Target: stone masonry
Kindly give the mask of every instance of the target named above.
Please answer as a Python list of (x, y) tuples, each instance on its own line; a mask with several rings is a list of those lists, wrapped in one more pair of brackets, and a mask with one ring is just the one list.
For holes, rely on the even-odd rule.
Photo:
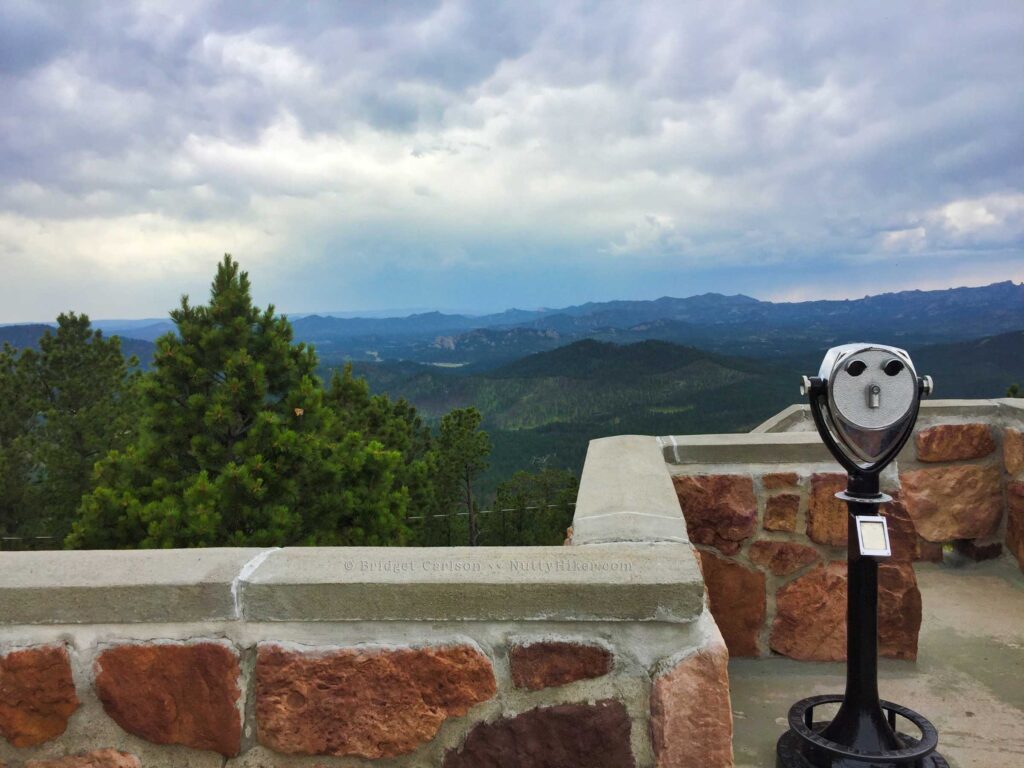
[[(572, 546), (511, 548), (329, 548), (0, 553), (0, 766), (12, 768), (306, 768), (321, 766), (563, 768), (729, 768), (733, 765), (726, 650), (705, 602), (705, 587), (657, 441), (624, 439), (632, 458), (618, 471), (601, 463), (619, 464), (623, 440), (594, 441), (581, 491)], [(714, 712), (694, 706), (694, 696), (716, 703)], [(635, 519), (648, 526), (638, 537)], [(655, 492), (646, 479), (662, 481)]]
[[(806, 414), (791, 408), (751, 434), (662, 438), (663, 450), (692, 539), (701, 553), (710, 608), (733, 656), (760, 656), (775, 652), (806, 660), (839, 660), (845, 655), (845, 567), (847, 540), (847, 508), (834, 494), (845, 488), (846, 477), (827, 453)], [(999, 556), (1004, 546), (1024, 568), (1024, 399), (994, 401), (925, 401), (914, 436), (893, 466), (882, 475), (883, 488), (894, 500), (878, 509), (888, 520), (893, 556), (880, 570), (880, 652), (892, 658), (915, 659), (922, 609), (913, 569), (913, 562), (942, 560), (944, 547), (976, 560)]]

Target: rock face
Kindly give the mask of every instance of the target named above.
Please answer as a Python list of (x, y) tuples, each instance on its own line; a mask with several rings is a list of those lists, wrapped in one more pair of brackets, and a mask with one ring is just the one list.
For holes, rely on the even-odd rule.
[(922, 553), (919, 546), (919, 539), (916, 528), (900, 498), (899, 493), (895, 493), (893, 501), (879, 506), (880, 515), (886, 518), (889, 535), (893, 561), (910, 562), (922, 559)]
[(815, 562), (820, 559), (817, 551), (810, 547), (793, 542), (765, 541), (754, 541), (749, 550), (748, 555), (751, 562), (768, 569), (776, 576), (783, 576), (794, 572), (805, 566)]
[(847, 477), (841, 474), (828, 473), (811, 475), (811, 493), (808, 510), (807, 535), (817, 543), (840, 547), (846, 547), (848, 536), (848, 513), (846, 503), (834, 497), (836, 493), (846, 489)]
[(514, 646), (508, 652), (513, 684), (518, 688), (538, 690), (548, 687), (564, 685), (575, 681), (603, 676), (611, 671), (613, 664), (613, 655), (607, 648), (596, 645), (557, 641), (546, 641)]
[[(824, 661), (838, 661), (846, 659), (846, 562), (833, 562), (816, 568), (779, 589), (776, 599), (776, 616), (772, 627), (770, 643), (772, 649), (797, 660)], [(918, 633), (921, 621), (921, 600), (912, 566), (908, 563), (884, 563), (879, 566), (879, 654), (891, 658), (916, 659)]]
[(1002, 514), (1003, 502), (999, 466), (961, 465), (901, 472), (902, 498), (919, 534), (928, 541), (941, 542), (957, 539), (971, 539), (991, 536), (997, 530)]
[(259, 742), (283, 754), (352, 755), (368, 758), (392, 757), (410, 752), (434, 738), (446, 718), (464, 715), (472, 706), (494, 697), (496, 686), (491, 663), (478, 649), (466, 645), (394, 650), (365, 650), (349, 649), (319, 653), (305, 653), (288, 650), (273, 644), (263, 644), (258, 649), (256, 669), (256, 712)]
[(767, 490), (772, 490), (784, 488), (796, 488), (798, 481), (798, 475), (794, 472), (783, 472), (779, 473), (770, 473), (763, 475), (762, 480), (763, 487)]
[(630, 742), (631, 723), (625, 708), (619, 701), (605, 700), (590, 704), (567, 704), (533, 709), (512, 717), (477, 725), (470, 732), (461, 748), (447, 752), (442, 768), (563, 768), (635, 768)]
[(878, 621), (879, 631), (879, 654), (889, 658), (908, 660), (917, 660), (918, 639), (922, 616), (922, 601), (912, 564), (906, 563), (881, 563), (878, 572), (879, 595)]
[(729, 654), (719, 634), (706, 647), (681, 661), (667, 673), (655, 679), (651, 696), (651, 732), (657, 768), (730, 768), (734, 765), (732, 747), (733, 721), (729, 691), (728, 668)]
[(792, 494), (783, 494), (766, 498), (765, 513), (763, 527), (770, 531), (795, 532), (797, 516), (800, 503), (800, 495)]
[(32, 760), (25, 763), (25, 768), (141, 768), (141, 763), (136, 756), (110, 749), (104, 749), (81, 754), (46, 760)]
[(96, 690), (107, 714), (125, 730), (146, 740), (160, 744), (180, 744), (197, 749), (212, 750), (227, 756), (237, 755), (240, 748), (241, 722), (236, 703), (240, 695), (239, 684), (240, 668), (237, 654), (224, 644), (212, 643), (123, 645), (102, 652), (96, 662)]
[(62, 646), (45, 646), (10, 652), (0, 658), (0, 732), (14, 747), (27, 747), (36, 745), (57, 737), (65, 731), (69, 718), (79, 705), (73, 681), (67, 649)]
[(758, 636), (764, 624), (766, 612), (765, 574), (717, 556), (704, 550), (700, 554), (701, 565), (709, 598), (709, 606), (731, 655), (735, 657), (755, 657), (759, 655)]
[(757, 516), (757, 506), (751, 477), (742, 475), (697, 475), (693, 476), (677, 476), (673, 478), (691, 542), (715, 547), (726, 554), (734, 554), (739, 551), (741, 542), (755, 533)]
[(988, 425), (979, 423), (972, 424), (941, 425), (917, 432), (915, 436), (915, 442), (918, 459), (923, 462), (937, 462), (960, 461), (980, 458), (989, 455), (997, 448)]
[(1024, 570), (1024, 482), (1013, 482), (1008, 484), (1007, 489), (1008, 512), (1007, 521), (1006, 544), (1008, 549), (1016, 558), (1022, 570)]
[(1011, 428), (1007, 428), (1004, 432), (1003, 453), (1004, 451), (1004, 463), (1007, 473), (1012, 476), (1024, 470), (1024, 432)]

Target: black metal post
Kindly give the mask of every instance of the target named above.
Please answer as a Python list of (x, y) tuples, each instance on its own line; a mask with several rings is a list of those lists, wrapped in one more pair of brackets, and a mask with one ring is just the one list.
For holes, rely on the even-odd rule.
[[(836, 716), (821, 734), (826, 738), (849, 747), (870, 752), (881, 752), (901, 749), (905, 746), (888, 723), (880, 704), (877, 680), (878, 625), (877, 613), (878, 595), (878, 562), (875, 558), (860, 556), (855, 516), (876, 516), (878, 503), (848, 501), (847, 671), (846, 688), (842, 704)], [(877, 474), (863, 475), (850, 474), (847, 492), (849, 496), (861, 496), (867, 499), (879, 497), (879, 479)]]

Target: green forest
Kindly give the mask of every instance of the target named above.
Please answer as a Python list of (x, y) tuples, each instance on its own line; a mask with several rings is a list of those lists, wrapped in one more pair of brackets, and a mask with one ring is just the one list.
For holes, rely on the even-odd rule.
[(428, 426), (409, 402), (377, 394), (348, 367), (322, 379), (314, 347), (294, 341), (291, 323), (270, 306), (262, 310), (253, 305), (249, 277), (229, 255), (217, 267), (207, 304), (195, 305), (186, 296), (170, 314), (175, 330), (158, 338), (151, 363), (144, 371), (136, 358), (123, 356), (119, 337), (105, 337), (83, 314), (65, 313), (34, 347), (5, 344), (0, 354), (0, 440), (0, 531), (6, 548), (158, 548), (211, 546), (537, 544), (560, 543), (569, 522), (577, 483), (573, 473), (555, 469), (516, 473), (494, 488), (492, 510), (483, 510), (477, 484), (489, 465), (491, 443), (476, 407), (454, 408)]

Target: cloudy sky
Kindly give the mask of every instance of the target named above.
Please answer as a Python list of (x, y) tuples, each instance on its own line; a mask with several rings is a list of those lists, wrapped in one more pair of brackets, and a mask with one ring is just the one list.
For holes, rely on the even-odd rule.
[(775, 299), (857, 296), (891, 289), (944, 287), (1024, 278), (1024, 11), (1021, 2), (775, 3), (434, 2), (208, 3), (200, 0), (31, 3), (0, 1), (0, 321), (45, 320), (68, 308), (107, 318), (161, 316), (185, 291), (202, 298), (220, 254), (231, 251), (252, 274), (258, 301), (292, 312), (430, 307), (479, 311), (715, 291)]

